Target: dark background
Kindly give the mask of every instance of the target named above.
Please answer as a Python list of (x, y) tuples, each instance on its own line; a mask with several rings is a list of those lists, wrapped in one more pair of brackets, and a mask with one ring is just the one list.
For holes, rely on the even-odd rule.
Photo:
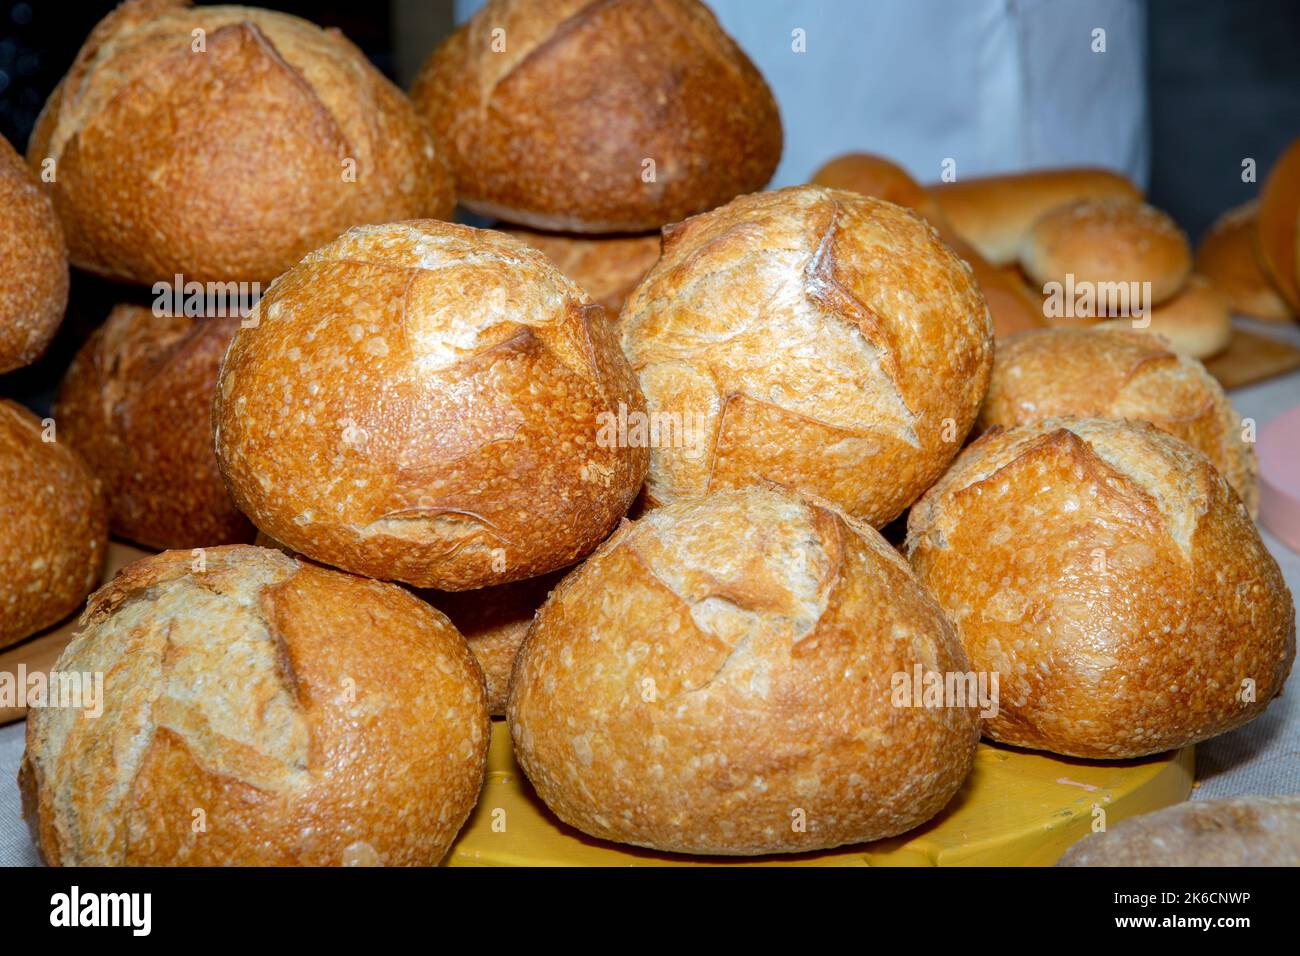
[[(1220, 212), (1255, 196), (1259, 184), (1240, 181), (1241, 160), (1254, 157), (1260, 180), (1293, 137), (1300, 136), (1300, 0), (1148, 0), (1148, 93), (1152, 128), (1151, 203), (1170, 212), (1195, 240)], [(115, 0), (0, 0), (0, 132), (22, 152), (43, 102), (67, 70), (92, 26), (116, 5)], [(282, 10), (343, 31), (384, 72), (402, 86), (450, 23), (452, 0), (266, 0), (259, 5)], [(17, 398), (44, 413), (56, 385), (77, 347), (115, 301), (134, 300), (148, 304), (147, 290), (119, 286), (75, 272), (66, 322), (45, 357), (34, 365), (0, 377), (0, 395)]]

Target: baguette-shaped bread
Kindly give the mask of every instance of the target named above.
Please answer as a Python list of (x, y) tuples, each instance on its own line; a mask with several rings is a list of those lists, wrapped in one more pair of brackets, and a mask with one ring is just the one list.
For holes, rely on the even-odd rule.
[(652, 415), (684, 425), (689, 440), (652, 447), (647, 490), (651, 505), (765, 480), (814, 493), (877, 527), (895, 518), (944, 470), (975, 419), (991, 367), (992, 331), (988, 310), (969, 269), (917, 214), (890, 203), (845, 191), (803, 186), (741, 197), (726, 206), (664, 230), (663, 256), (628, 301), (620, 323), (623, 346), (637, 374)]
[(627, 512), (643, 481), (649, 456), (646, 445), (605, 426), (644, 413), (644, 402), (606, 314), (537, 251), (500, 232), (427, 220), (356, 228), (311, 254), (274, 284), (235, 336), (222, 366), (214, 410), (215, 443), (221, 472), (236, 504), (263, 532), (311, 558), (369, 576), (447, 590), (469, 589), (529, 578), (569, 565), (589, 553)]
[(120, 304), (80, 349), (64, 377), (55, 406), (55, 416), (63, 435), (84, 458), (105, 486), (112, 533), (154, 549), (182, 549), (251, 541), (254, 529), (231, 500), (220, 475), (212, 445), (210, 421), (220, 363), (240, 321), (239, 316), (198, 318), (154, 314), (150, 309)]
[(699, 0), (491, 0), (439, 47), (422, 69), (411, 92), (418, 108), (430, 119), (451, 163), (461, 204), (480, 214), (539, 229), (578, 232), (636, 232), (656, 229), (765, 186), (777, 166), (782, 150), (782, 130), (776, 102), (759, 72)]
[(588, 236), (547, 232), (511, 227), (502, 230), (543, 252), (564, 275), (571, 279), (597, 303), (603, 306), (612, 319), (618, 316), (627, 298), (659, 258), (661, 242), (659, 233), (628, 236)]
[(29, 169), (4, 137), (0, 136), (0, 374), (33, 363), (45, 350), (63, 318), (68, 296), (69, 272), (62, 230), (51, 202)]
[(1202, 451), (1229, 482), (1254, 517), (1258, 507), (1258, 463), (1253, 445), (1243, 440), (1243, 424), (1218, 382), (1198, 360), (1181, 355), (1154, 336), (1118, 328), (1092, 328), (1033, 332), (998, 343), (989, 387), (976, 427), (981, 432), (995, 425), (1010, 426), (1056, 417), (1103, 418), (1147, 421)]
[(1258, 221), (1258, 201), (1252, 201), (1227, 211), (1219, 217), (1202, 238), (1195, 257), (1195, 269), (1214, 283), (1225, 295), (1234, 313), (1271, 321), (1287, 321), (1293, 317), (1292, 310), (1264, 272), (1256, 248)]
[(401, 587), (333, 571), (266, 549), (239, 545), (205, 549), (200, 566), (191, 552), (167, 552), (133, 563), (92, 597), (78, 632), (55, 666), (61, 673), (106, 674), (101, 714), (89, 720), (81, 707), (40, 708), (30, 711), (20, 779), (24, 808), (42, 856), (50, 865), (436, 865), (476, 802), (484, 778), (489, 729), (482, 675), (462, 639), (447, 619)]
[(26, 158), (35, 169), (52, 160), (57, 178), (48, 186), (65, 229), (72, 262), (83, 269), (130, 282), (171, 281), (177, 273), (189, 280), (268, 282), (308, 252), (353, 225), (424, 216), (448, 217), (454, 207), (450, 178), (429, 131), (406, 98), (342, 34), (282, 13), (241, 6), (190, 6), (187, 0), (127, 0), (97, 25), (47, 103), (32, 136)]
[(874, 530), (826, 506), (773, 489), (753, 487), (671, 504), (624, 526), (583, 565), (564, 579), (541, 609), (515, 665), (508, 712), (516, 756), (543, 800), (563, 821), (593, 836), (673, 852), (739, 855), (804, 851), (881, 838), (910, 830), (943, 809), (969, 772), (978, 735), (978, 706), (906, 706), (895, 692), (897, 674), (911, 679), (916, 670), (963, 674), (968, 667), (950, 624), (896, 551)]
[(1238, 497), (1200, 451), (1145, 422), (1061, 418), (990, 431), (969, 447), (909, 514), (907, 551), (919, 577), (951, 617), (975, 670), (1000, 673), (1000, 712), (985, 722), (985, 734), (1004, 743), (1079, 757), (1107, 759), (1138, 757), (1195, 743), (1244, 724), (1259, 714), (1283, 686), (1295, 656), (1295, 614), (1286, 582)]
[(99, 582), (107, 552), (107, 515), (100, 485), (81, 457), (60, 437), (56, 427), (50, 432), (30, 411), (8, 400), (0, 400), (0, 647), (7, 646), (59, 621), (76, 610)]

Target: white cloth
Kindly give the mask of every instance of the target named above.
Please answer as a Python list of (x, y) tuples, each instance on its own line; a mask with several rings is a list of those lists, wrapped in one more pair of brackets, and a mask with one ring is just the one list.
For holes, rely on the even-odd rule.
[[(1134, 0), (706, 0), (724, 26), (760, 69), (777, 96), (785, 131), (785, 150), (772, 186), (805, 183), (824, 162), (850, 150), (877, 153), (900, 163), (921, 183), (939, 180), (945, 160), (954, 160), (957, 178), (1004, 171), (1071, 165), (1097, 165), (1122, 171), (1145, 188), (1148, 176), (1149, 152), (1145, 71), (1146, 25), (1144, 4)], [(458, 21), (480, 8), (485, 0), (456, 0)], [(792, 52), (794, 30), (803, 30), (806, 52)], [(1094, 30), (1105, 30), (1105, 52), (1094, 52)]]

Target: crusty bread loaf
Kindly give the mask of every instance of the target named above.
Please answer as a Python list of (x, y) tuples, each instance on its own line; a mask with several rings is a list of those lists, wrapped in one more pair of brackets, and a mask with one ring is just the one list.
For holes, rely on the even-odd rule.
[(1198, 742), (1247, 722), (1262, 712), (1284, 683), (1295, 655), (1295, 611), (1285, 582), (1244, 507), (1207, 458), (1190, 446), (1144, 422), (1062, 418), (987, 432), (966, 450), (909, 514), (907, 550), (919, 577), (952, 618), (974, 669), (1000, 673), (1000, 710), (985, 723), (985, 734), (1005, 743), (1086, 758), (1116, 759), (1142, 756)]
[(44, 351), (63, 318), (68, 296), (69, 272), (62, 230), (49, 198), (5, 138), (0, 135), (0, 374), (34, 362)]
[(766, 480), (818, 494), (877, 527), (893, 519), (933, 482), (955, 453), (975, 417), (991, 365), (991, 322), (970, 271), (918, 215), (890, 203), (843, 191), (803, 186), (743, 197), (721, 208), (665, 230), (663, 256), (626, 304), (621, 324), (624, 348), (637, 373), (652, 416), (684, 425), (687, 440), (652, 447), (648, 491), (652, 504)]
[(112, 533), (155, 549), (181, 549), (251, 541), (254, 528), (232, 503), (218, 470), (211, 439), (211, 413), (220, 362), (241, 320), (236, 316), (195, 319), (183, 316), (156, 315), (141, 306), (119, 305), (82, 347), (65, 374), (54, 409), (61, 434), (83, 455), (105, 487)]
[(584, 564), (564, 579), (541, 609), (515, 665), (508, 712), (516, 757), (546, 804), (565, 822), (593, 836), (674, 852), (742, 855), (810, 850), (890, 836), (913, 828), (940, 811), (958, 789), (973, 763), (979, 706), (908, 706), (895, 694), (898, 674), (966, 672), (967, 664), (948, 621), (893, 548), (871, 528), (821, 504), (769, 488), (753, 487), (675, 503), (625, 525)]
[(627, 298), (659, 258), (661, 240), (658, 232), (644, 235), (620, 236), (585, 236), (572, 234), (550, 233), (515, 227), (502, 230), (544, 253), (563, 274), (571, 279), (612, 317), (618, 316)]
[(970, 178), (929, 186), (930, 191), (949, 223), (993, 264), (1002, 265), (1017, 260), (1024, 240), (1035, 221), (1050, 210), (1081, 199), (1109, 197), (1141, 199), (1141, 192), (1123, 176), (1107, 170), (1083, 168), (1068, 168)]
[(72, 262), (92, 272), (132, 282), (170, 281), (176, 273), (197, 281), (269, 281), (315, 247), (355, 224), (450, 214), (453, 206), (450, 178), (429, 131), (402, 92), (389, 83), (343, 35), (282, 13), (240, 6), (189, 6), (187, 0), (127, 0), (97, 25), (45, 107), (30, 142), (27, 159), (35, 168), (52, 159), (58, 176), (49, 188), (65, 228)]
[(1058, 866), (1117, 866), (1132, 867), (1181, 866), (1185, 867), (1300, 866), (1300, 795), (1276, 797), (1245, 796), (1209, 801), (1187, 802), (1118, 822), (1103, 832), (1091, 834), (1070, 848), (1058, 862)]
[(1074, 330), (1058, 329), (1029, 333), (997, 344), (991, 381), (976, 426), (980, 432), (996, 425), (1011, 426), (1060, 416), (1144, 420), (1185, 441), (1205, 454), (1232, 486), (1254, 517), (1258, 508), (1258, 464), (1253, 445), (1243, 440), (1243, 424), (1221, 387), (1199, 361), (1176, 353), (1158, 338), (1129, 330), (1094, 327)]
[(77, 634), (55, 666), (63, 672), (110, 674), (99, 717), (88, 720), (78, 708), (42, 708), (30, 712), (20, 779), (24, 808), (42, 856), (52, 865), (433, 865), (443, 856), (477, 799), (486, 767), (488, 720), (482, 676), (464, 642), (446, 618), (398, 586), (329, 570), (265, 549), (238, 545), (206, 549), (201, 568), (189, 552), (168, 552), (136, 562), (92, 597)]
[(99, 583), (107, 551), (107, 514), (99, 483), (84, 462), (54, 430), (48, 432), (42, 422), (20, 405), (0, 398), (0, 647), (8, 646), (70, 615)]
[(1099, 324), (1104, 327), (1130, 329), (1161, 337), (1180, 353), (1199, 359), (1205, 359), (1218, 354), (1229, 346), (1232, 335), (1231, 313), (1227, 299), (1211, 281), (1199, 274), (1192, 274), (1178, 294), (1152, 309), (1149, 316), (1137, 321), (1131, 318), (1113, 319)]
[[(1191, 268), (1191, 255), (1187, 237), (1164, 212), (1125, 197), (1082, 200), (1050, 210), (1033, 223), (1021, 249), (1021, 264), (1030, 280), (1042, 289), (1048, 282), (1098, 285), (1113, 283), (1150, 283), (1149, 298), (1144, 297), (1140, 303), (1144, 308), (1159, 304), (1175, 296), (1185, 285)], [(1099, 304), (1095, 317), (1106, 317)]]
[(461, 204), (480, 214), (539, 229), (581, 232), (635, 232), (651, 230), (721, 204), (767, 184), (781, 156), (782, 132), (777, 105), (763, 78), (706, 7), (695, 0), (491, 0), (439, 47), (423, 68), (411, 92), (418, 107), (429, 117), (451, 163)]
[(1293, 317), (1292, 310), (1264, 273), (1256, 248), (1258, 201), (1252, 201), (1227, 211), (1219, 217), (1202, 238), (1195, 257), (1195, 269), (1214, 283), (1225, 296), (1234, 313), (1271, 321), (1286, 321)]
[(626, 512), (644, 479), (649, 451), (603, 427), (621, 414), (644, 414), (643, 400), (606, 315), (537, 251), (502, 233), (427, 220), (354, 228), (282, 276), (259, 302), (248, 326), (238, 330), (222, 366), (214, 412), (217, 459), (236, 505), (263, 531), (308, 556), (361, 574), (447, 590), (462, 590), (529, 578), (572, 564), (596, 546)]
[(1272, 167), (1261, 189), (1257, 231), (1257, 252), (1266, 274), (1287, 302), (1293, 313), (1300, 313), (1300, 138), (1296, 138)]

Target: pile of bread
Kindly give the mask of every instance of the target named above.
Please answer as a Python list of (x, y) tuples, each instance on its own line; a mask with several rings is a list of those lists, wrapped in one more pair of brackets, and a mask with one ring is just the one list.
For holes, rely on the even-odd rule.
[[(902, 834), (941, 812), (968, 778), (978, 738), (1101, 761), (1141, 757), (1194, 743), (1249, 722), (1281, 690), (1294, 658), (1293, 601), (1252, 520), (1257, 468), (1242, 422), (1203, 365), (1157, 338), (1124, 328), (1039, 329), (997, 344), (986, 300), (1012, 295), (1036, 327), (1034, 296), (1002, 267), (1018, 259), (1034, 282), (1062, 267), (1048, 229), (1101, 211), (1165, 236), (1168, 225), (1116, 177), (1087, 173), (1084, 195), (1046, 175), (998, 186), (1047, 213), (1059, 195), (1085, 204), (980, 229), (958, 186), (886, 194), (816, 185), (761, 192), (781, 155), (780, 118), (761, 75), (697, 0), (493, 0), (433, 54), (408, 101), (337, 32), (258, 9), (130, 0), (98, 25), (44, 111), (26, 158), (4, 157), (0, 341), (8, 368), (37, 356), (61, 318), (71, 264), (127, 283), (269, 281), (249, 316), (164, 315), (123, 305), (82, 348), (45, 423), (11, 403), (0, 406), (1, 646), (69, 615), (98, 582), (109, 533), (163, 552), (132, 565), (91, 595), (58, 670), (106, 675), (103, 716), (50, 707), (31, 711), (19, 786), (41, 855), (52, 864), (433, 864), (443, 857), (480, 795), (492, 714), (504, 714), (531, 786), (558, 818), (592, 836), (672, 852), (737, 855), (808, 851)], [(950, 684), (992, 673), (1000, 679), (1000, 707), (983, 719), (975, 700), (898, 700), (899, 675)], [(1185, 243), (1134, 242), (1168, 296), (1189, 295)], [(518, 225), (491, 231), (449, 223), (453, 190), (463, 207)], [(908, 512), (901, 549), (880, 533)]]

